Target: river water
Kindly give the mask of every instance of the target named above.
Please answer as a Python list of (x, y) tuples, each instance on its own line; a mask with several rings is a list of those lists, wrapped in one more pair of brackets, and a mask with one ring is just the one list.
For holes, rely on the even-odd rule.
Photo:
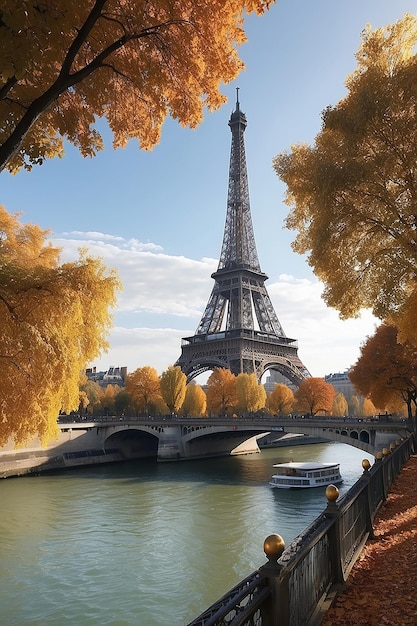
[(265, 562), (262, 543), (270, 533), (280, 533), (287, 544), (326, 507), (324, 488), (299, 491), (273, 490), (268, 484), (274, 463), (296, 460), (339, 461), (344, 481), (339, 490), (343, 493), (361, 476), (361, 459), (373, 457), (341, 443), (296, 446), (264, 450), (260, 454), (176, 463), (139, 462), (72, 470), (54, 474), (3, 480), (0, 484), (0, 625), (11, 626), (181, 626), (188, 623), (239, 581)]

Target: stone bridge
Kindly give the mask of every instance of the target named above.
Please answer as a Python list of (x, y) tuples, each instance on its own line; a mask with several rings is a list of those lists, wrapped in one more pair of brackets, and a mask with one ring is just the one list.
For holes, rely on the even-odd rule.
[(403, 421), (376, 421), (328, 418), (314, 419), (283, 419), (269, 416), (260, 418), (150, 418), (131, 418), (103, 417), (90, 421), (62, 417), (59, 423), (60, 432), (58, 440), (50, 442), (45, 449), (38, 440), (30, 441), (26, 448), (15, 449), (13, 441), (0, 448), (0, 477), (16, 476), (70, 467), (140, 458), (154, 458), (161, 461), (204, 458), (260, 451), (256, 440), (267, 433), (269, 440), (278, 439), (288, 433), (309, 435), (330, 441), (337, 441), (351, 445), (373, 455), (389, 447), (391, 443), (408, 435), (407, 423)]
[(123, 418), (107, 417), (99, 418), (93, 422), (85, 422), (70, 424), (60, 423), (61, 431), (85, 431), (85, 441), (95, 449), (101, 449), (109, 454), (119, 453), (124, 459), (151, 456), (156, 456), (159, 461), (223, 456), (232, 453), (259, 451), (256, 439), (268, 432), (278, 438), (288, 433), (309, 435), (330, 441), (336, 441), (353, 446), (371, 454), (375, 454), (395, 441), (408, 435), (407, 425), (406, 421), (376, 421), (352, 419), (320, 418), (273, 418), (269, 417), (260, 418), (219, 418)]

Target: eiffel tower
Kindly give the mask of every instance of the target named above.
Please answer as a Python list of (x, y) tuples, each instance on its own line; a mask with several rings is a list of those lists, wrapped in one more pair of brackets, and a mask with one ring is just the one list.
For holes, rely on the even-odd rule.
[(299, 358), (296, 340), (287, 338), (279, 321), (264, 284), (268, 277), (261, 271), (256, 248), (250, 209), (248, 181), (245, 152), (244, 134), (247, 124), (246, 116), (240, 109), (238, 89), (236, 107), (229, 120), (232, 137), (229, 173), (228, 200), (223, 242), (217, 271), (211, 275), (215, 283), (206, 308), (194, 336), (182, 339), (181, 355), (175, 365), (179, 366), (189, 381), (204, 372), (218, 368), (228, 368), (234, 374), (255, 372), (259, 383), (266, 370), (275, 370), (281, 373), (285, 379), (298, 386), (310, 374)]

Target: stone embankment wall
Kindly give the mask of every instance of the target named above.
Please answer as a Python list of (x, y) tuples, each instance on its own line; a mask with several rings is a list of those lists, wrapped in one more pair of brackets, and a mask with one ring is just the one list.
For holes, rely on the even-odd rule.
[(0, 449), (0, 478), (20, 476), (69, 467), (124, 460), (119, 450), (108, 450), (104, 449), (101, 435), (96, 427), (87, 424), (80, 427), (72, 425), (62, 429), (58, 439), (50, 442), (48, 446), (42, 447), (39, 440), (34, 439), (25, 447), (15, 449), (12, 441)]

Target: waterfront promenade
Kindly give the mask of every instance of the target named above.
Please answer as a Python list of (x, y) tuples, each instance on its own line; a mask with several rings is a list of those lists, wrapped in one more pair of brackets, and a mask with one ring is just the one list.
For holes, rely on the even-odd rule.
[(353, 568), (346, 582), (346, 589), (337, 596), (332, 606), (326, 614), (321, 626), (417, 626), (417, 455), (413, 455), (407, 462), (392, 486), (386, 501), (377, 514), (374, 521), (374, 539), (368, 541)]

